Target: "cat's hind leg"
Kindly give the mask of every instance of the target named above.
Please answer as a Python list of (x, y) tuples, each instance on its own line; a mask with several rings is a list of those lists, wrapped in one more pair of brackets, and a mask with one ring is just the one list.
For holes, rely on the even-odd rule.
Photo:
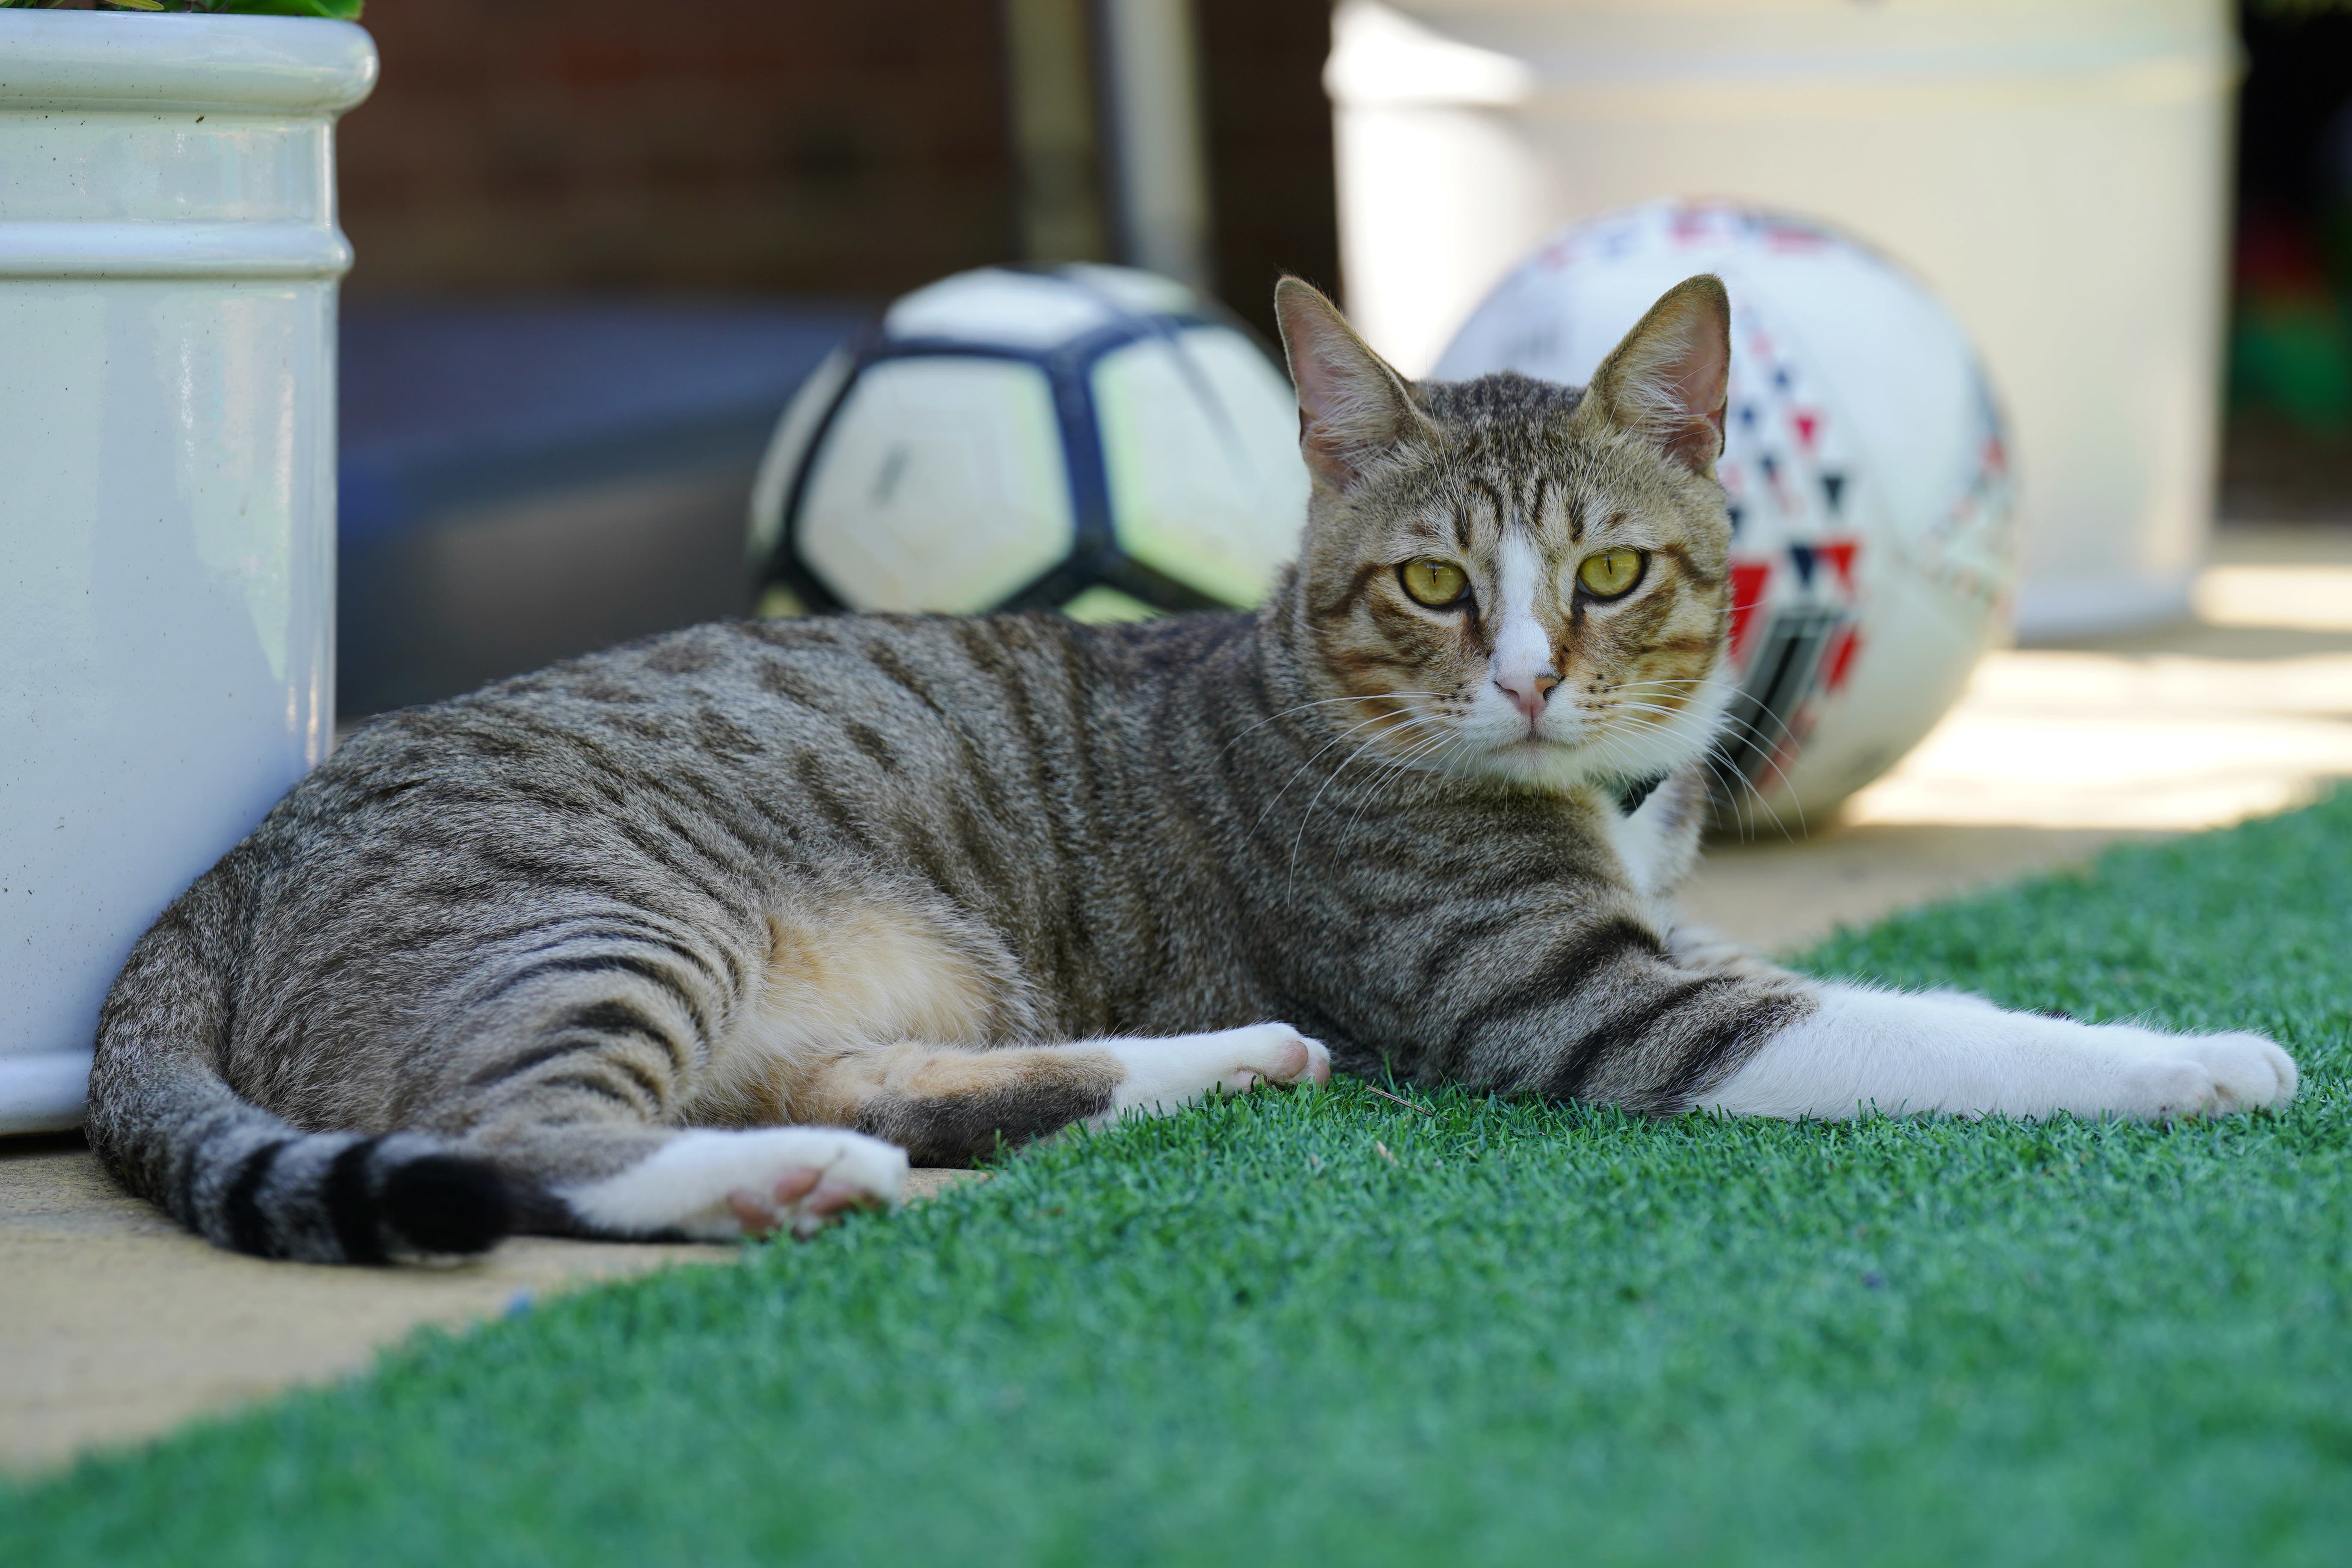
[(909, 1162), (962, 1166), (1004, 1144), (1019, 1145), (1074, 1124), (1105, 1126), (1126, 1113), (1166, 1114), (1212, 1095), (1329, 1081), (1328, 1051), (1285, 1025), (1265, 1024), (1181, 1037), (1111, 1038), (1056, 1046), (981, 1048), (908, 1042), (842, 1051), (810, 1075), (786, 1107), (797, 1124), (778, 1127), (668, 1129), (575, 1100), (559, 1116), (485, 1125), (460, 1148), (488, 1159), (536, 1200), (522, 1206), (530, 1228), (612, 1237), (722, 1239), (786, 1229), (805, 1237), (849, 1208), (887, 1206), (899, 1200)]
[(1102, 1127), (1128, 1113), (1165, 1114), (1219, 1092), (1244, 1093), (1261, 1086), (1321, 1085), (1329, 1079), (1329, 1055), (1321, 1044), (1279, 1024), (1262, 1024), (1222, 1031), (1176, 1037), (1106, 1038), (1062, 1045), (973, 1047), (908, 1042), (844, 1050), (821, 1066), (789, 1100), (793, 1118), (856, 1129), (905, 1147), (920, 1164), (965, 1165), (1004, 1143), (1016, 1146), (1076, 1124)]
[(811, 1127), (715, 1128), (695, 1125), (697, 1093), (709, 1079), (710, 1017), (724, 1016), (725, 994), (695, 987), (689, 968), (625, 952), (561, 958), (504, 991), (476, 1020), (472, 1040), (455, 1053), (471, 1069), (447, 1100), (456, 1153), (488, 1161), (507, 1182), (523, 1229), (604, 1237), (723, 1239), (787, 1229), (804, 1237), (848, 1208), (885, 1206), (898, 1200), (908, 1163), (903, 1150), (853, 1131)]

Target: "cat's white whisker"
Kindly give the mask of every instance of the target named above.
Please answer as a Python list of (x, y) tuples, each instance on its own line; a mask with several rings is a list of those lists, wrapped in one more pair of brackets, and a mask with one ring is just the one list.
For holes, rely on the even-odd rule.
[(1290, 716), (1317, 708), (1338, 705), (1359, 705), (1385, 697), (1417, 698), (1431, 700), (1444, 700), (1433, 693), (1401, 691), (1372, 696), (1354, 695), (1311, 700), (1295, 704), (1266, 716), (1235, 734), (1219, 752), (1220, 758), (1234, 746), (1263, 729)]
[(1446, 751), (1465, 743), (1458, 732), (1450, 732), (1434, 738), (1414, 751), (1402, 754), (1374, 773), (1363, 787), (1363, 797), (1349, 823), (1347, 836), (1351, 837), (1364, 812), (1376, 799), (1381, 790), (1398, 780), (1402, 774), (1434, 752), (1441, 757)]
[[(1770, 732), (1737, 714), (1727, 712), (1718, 716), (1718, 723), (1743, 732), (1752, 740), (1766, 765), (1785, 785), (1788, 774), (1777, 756), (1786, 734)], [(1720, 755), (1720, 742), (1709, 755), (1721, 764), (1709, 766), (1720, 782), (1734, 782), (1754, 798), (1755, 805), (1771, 816), (1774, 826), (1786, 836), (1790, 831), (1758, 784)], [(1632, 712), (1664, 712), (1675, 717), (1681, 710), (1667, 710), (1629, 700), (1622, 704)], [(1738, 826), (1744, 835), (1753, 830), (1748, 813), (1743, 805), (1739, 812)], [(1808, 830), (1800, 805), (1797, 833), (1801, 835)]]
[(1324, 795), (1355, 759), (1378, 743), (1382, 737), (1376, 737), (1359, 747), (1338, 767), (1318, 790), (1301, 816), (1300, 824), (1292, 847), (1287, 873), (1288, 878), (1295, 882), (1297, 854), (1315, 810)]
[[(1251, 826), (1254, 833), (1298, 778), (1310, 769), (1317, 761), (1359, 731), (1371, 725), (1396, 719), (1400, 715), (1381, 714), (1350, 726), (1325, 742), (1297, 766), (1282, 786), (1268, 802)], [(1378, 736), (1372, 742), (1366, 744), (1377, 743)], [(1346, 765), (1344, 762), (1339, 765), (1342, 771)]]

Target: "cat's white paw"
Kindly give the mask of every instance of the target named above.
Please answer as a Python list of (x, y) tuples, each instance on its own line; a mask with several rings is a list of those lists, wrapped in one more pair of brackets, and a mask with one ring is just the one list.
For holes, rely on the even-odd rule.
[(2294, 1062), (2279, 1046), (2262, 1036), (2243, 1032), (2201, 1037), (2146, 1036), (2134, 1043), (2143, 1053), (2124, 1076), (2128, 1103), (2116, 1108), (2126, 1114), (2152, 1119), (2210, 1117), (2284, 1104), (2295, 1094), (2300, 1078)]
[(1263, 1085), (1327, 1084), (1330, 1077), (1329, 1054), (1321, 1043), (1281, 1024), (1262, 1024), (1209, 1034), (1110, 1042), (1108, 1048), (1128, 1069), (1108, 1112), (1092, 1120), (1097, 1125), (1112, 1121), (1123, 1110), (1169, 1112), (1216, 1092), (1243, 1093)]
[(593, 1228), (618, 1236), (678, 1233), (698, 1239), (723, 1240), (787, 1228), (804, 1238), (849, 1208), (892, 1206), (903, 1190), (908, 1164), (904, 1149), (850, 1130), (788, 1127), (743, 1131), (690, 1130), (678, 1134), (649, 1158), (615, 1176), (569, 1190), (561, 1195)]

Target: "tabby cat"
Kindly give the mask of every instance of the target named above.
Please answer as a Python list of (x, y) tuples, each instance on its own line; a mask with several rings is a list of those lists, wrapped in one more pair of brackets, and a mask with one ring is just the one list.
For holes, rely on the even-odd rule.
[(118, 1176), (220, 1245), (269, 1257), (362, 1261), (479, 1251), (512, 1229), (614, 1237), (807, 1232), (847, 1207), (891, 1202), (908, 1168), (1256, 1086), (1316, 1085), (1339, 1068), (1670, 1113), (1696, 1108), (1794, 1119), (1882, 1110), (2196, 1116), (2279, 1104), (2295, 1091), (2295, 1065), (2258, 1035), (2182, 1037), (1801, 978), (1678, 930), (1666, 898), (1696, 854), (1708, 752), (1727, 706), (1727, 510), (1715, 479), (1729, 352), (1725, 289), (1703, 276), (1667, 292), (1580, 392), (1506, 374), (1459, 384), (1407, 384), (1307, 285), (1286, 279), (1276, 297), (1314, 487), (1301, 558), (1260, 612), (1091, 627), (1047, 615), (733, 622), (662, 636), (369, 723), (172, 907), (137, 945), (101, 1013), (89, 1136)]

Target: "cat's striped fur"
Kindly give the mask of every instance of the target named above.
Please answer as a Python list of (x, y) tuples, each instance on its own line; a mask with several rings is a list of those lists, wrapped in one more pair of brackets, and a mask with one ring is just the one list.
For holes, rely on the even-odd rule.
[[(1408, 389), (1310, 289), (1287, 284), (1280, 299), (1318, 489), (1301, 563), (1261, 613), (1092, 628), (1045, 615), (961, 620), (874, 616), (706, 626), (577, 661), (365, 726), (167, 912), (134, 952), (104, 1009), (92, 1085), (91, 1139), (120, 1176), (222, 1245), (274, 1256), (352, 1260), (479, 1249), (506, 1230), (718, 1236), (817, 1223), (846, 1205), (892, 1196), (906, 1159), (960, 1163), (997, 1145), (1229, 1089), (1320, 1080), (1328, 1055), (1341, 1068), (1669, 1111), (1701, 1105), (1834, 1115), (1864, 1101), (1968, 1110), (2092, 1109), (2058, 1093), (1876, 1092), (1868, 1075), (1808, 1101), (1766, 1066), (1851, 1047), (1821, 1032), (1859, 1003), (1751, 960), (1714, 958), (1675, 929), (1665, 897), (1694, 856), (1723, 679), (1727, 526), (1712, 475), (1727, 353), (1721, 287), (1700, 279), (1670, 294), (1580, 395), (1514, 377)], [(2290, 1063), (2256, 1088), (2239, 1074), (2114, 1090), (2100, 1103), (2142, 1114), (2258, 1102), (2293, 1089)], [(1576, 588), (1577, 563), (1611, 547), (1642, 552), (1643, 584), (1605, 603)], [(1463, 603), (1432, 609), (1401, 588), (1400, 562), (1457, 561), (1472, 587)]]

